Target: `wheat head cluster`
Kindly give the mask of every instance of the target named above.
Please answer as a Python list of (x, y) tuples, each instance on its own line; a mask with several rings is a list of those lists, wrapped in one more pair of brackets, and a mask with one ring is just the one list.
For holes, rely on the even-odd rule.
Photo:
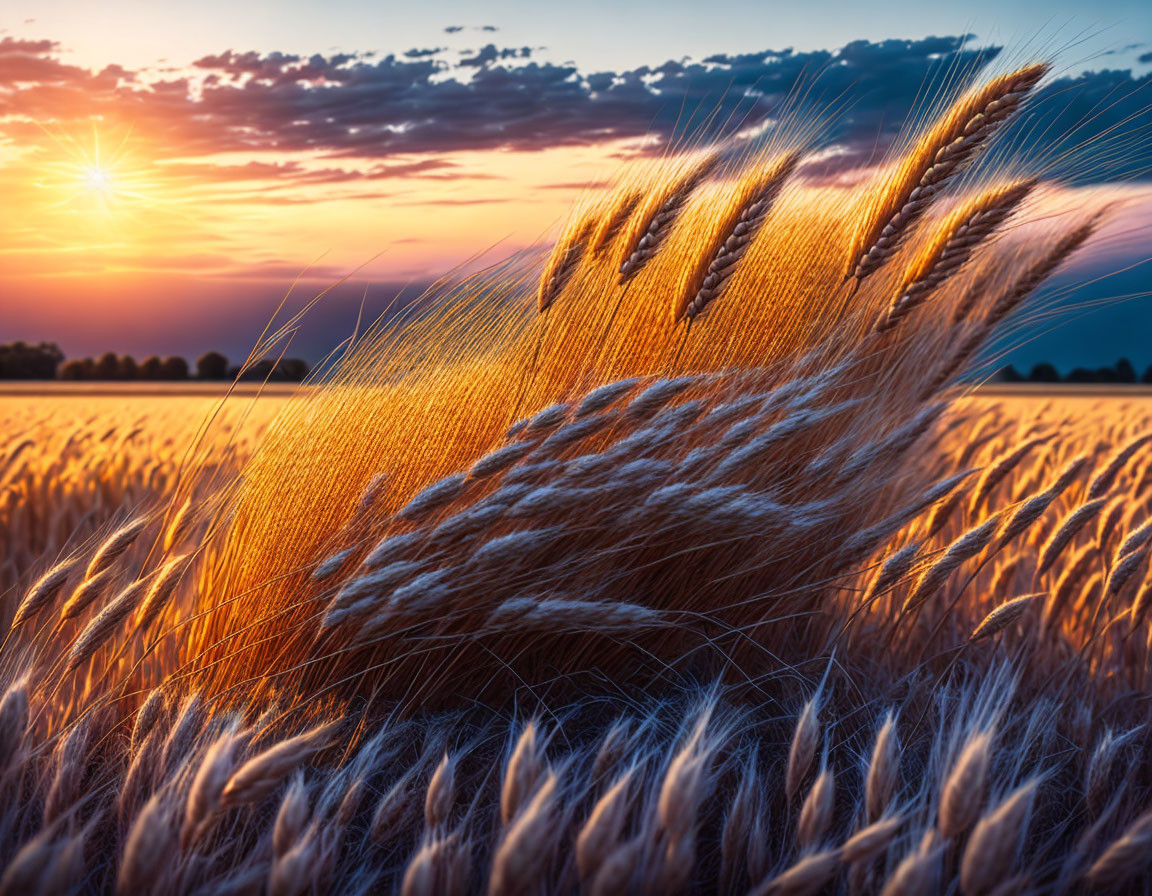
[(773, 140), (693, 147), (631, 170), (577, 207), (547, 258), (521, 257), (455, 283), (357, 340), (325, 380), (290, 399), (198, 413), (181, 404), (5, 406), (0, 471), (0, 893), (536, 893), (975, 894), (1147, 892), (1152, 853), (1152, 575), (1152, 413), (1139, 403), (993, 398), (962, 386), (991, 346), (1043, 300), (1045, 282), (1116, 212), (1088, 202), (1051, 210), (1060, 186), (991, 147), (1049, 69), (1036, 63), (982, 82), (960, 80), (926, 107), (884, 164), (853, 183), (825, 183), (804, 174), (821, 129), (784, 126)]

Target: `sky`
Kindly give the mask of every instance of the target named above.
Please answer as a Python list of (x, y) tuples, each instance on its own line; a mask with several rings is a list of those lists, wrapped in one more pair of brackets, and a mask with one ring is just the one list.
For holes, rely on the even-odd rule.
[[(146, 3), (135, 0), (6, 0), (0, 19), (0, 256), (0, 339), (56, 340), (68, 354), (246, 352), (293, 281), (303, 277), (294, 295), (307, 297), (345, 277), (302, 331), (296, 351), (315, 360), (350, 332), (363, 300), (370, 316), (481, 252), (489, 260), (547, 240), (581, 192), (602, 187), (624, 160), (662, 152), (690, 129), (708, 131), (708, 122), (769, 123), (798, 83), (816, 83), (809, 95), (813, 110), (850, 100), (825, 137), (840, 168), (866, 165), (897, 131), (921, 89), (948, 68), (1055, 55), (1059, 64), (1032, 110), (1052, 133), (1070, 127), (1075, 133), (1051, 155), (1089, 139), (1111, 141), (1104, 164), (1088, 168), (1072, 159), (1056, 175), (1077, 186), (1111, 185), (1146, 199), (1152, 167), (1152, 8), (1147, 2), (1047, 3), (1039, 20), (1034, 3), (975, 0), (964, 7), (904, 2), (873, 5), (863, 17), (858, 2), (783, 4), (731, 0), (723, 5), (677, 2), (481, 3), (249, 2)], [(1026, 153), (1036, 129), (1022, 130), (1009, 142)], [(1147, 244), (1129, 239), (1129, 256)]]

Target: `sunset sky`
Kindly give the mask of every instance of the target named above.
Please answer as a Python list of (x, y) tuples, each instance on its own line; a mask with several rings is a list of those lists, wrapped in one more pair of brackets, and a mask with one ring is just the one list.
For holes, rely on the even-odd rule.
[[(712, 4), (586, 2), (582, 4), (291, 2), (165, 4), (122, 0), (5, 0), (0, 39), (0, 339), (57, 340), (69, 355), (116, 351), (196, 354), (214, 346), (238, 354), (249, 346), (278, 300), (303, 270), (305, 297), (358, 268), (301, 338), (300, 353), (316, 357), (346, 334), (367, 288), (367, 312), (377, 314), (402, 287), (418, 288), (479, 251), (494, 259), (547, 238), (581, 191), (606, 181), (622, 160), (661, 152), (686, 129), (710, 120), (758, 125), (806, 78), (815, 110), (848, 96), (848, 114), (827, 136), (838, 167), (864, 166), (891, 137), (923, 85), (949, 66), (1056, 52), (1061, 65), (1035, 109), (1052, 126), (1080, 126), (1064, 149), (1089, 140), (1111, 140), (1107, 166), (1086, 170), (1073, 160), (1057, 173), (1078, 184), (1120, 184), (1133, 196), (1147, 197), (1152, 69), (1152, 13), (1145, 1), (1096, 4), (1087, 19), (1080, 3), (1047, 4), (1044, 21), (1035, 21), (1034, 4), (976, 1), (962, 19), (926, 4), (887, 4), (864, 22), (855, 3), (784, 5), (729, 1), (720, 16)], [(1137, 238), (1127, 252), (1147, 251)]]

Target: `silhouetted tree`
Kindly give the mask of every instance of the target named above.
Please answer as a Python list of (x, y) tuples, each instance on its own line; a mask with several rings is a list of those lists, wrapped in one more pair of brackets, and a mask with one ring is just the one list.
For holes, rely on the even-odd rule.
[(228, 359), (218, 352), (210, 351), (199, 357), (196, 363), (198, 378), (206, 380), (222, 380), (230, 378)]
[(120, 357), (118, 363), (118, 374), (117, 378), (124, 381), (129, 381), (136, 380), (138, 376), (138, 367), (137, 363), (133, 357), (127, 354)]
[(1067, 376), (1067, 382), (1078, 383), (1090, 383), (1097, 382), (1097, 376), (1094, 371), (1081, 367), (1076, 367)]
[(1133, 366), (1129, 360), (1125, 358), (1121, 358), (1115, 365), (1115, 369), (1118, 381), (1125, 383), (1132, 383), (1136, 382), (1136, 372)]
[(59, 379), (72, 381), (89, 380), (93, 378), (94, 372), (94, 361), (90, 358), (68, 360), (59, 369)]
[(1025, 381), (1023, 377), (1012, 365), (1008, 365), (998, 370), (994, 377), (995, 381), (1006, 383), (1017, 383)]
[(164, 378), (162, 369), (163, 363), (159, 357), (155, 355), (151, 355), (140, 363), (138, 373), (140, 379), (145, 380), (159, 380)]
[(1149, 366), (1144, 373), (1140, 381), (1147, 384), (1152, 384), (1152, 366)]
[(271, 359), (262, 359), (253, 363), (241, 372), (239, 368), (235, 368), (230, 372), (231, 378), (237, 378), (241, 381), (248, 382), (262, 382), (272, 378), (274, 363)]
[(95, 360), (93, 370), (93, 378), (99, 380), (114, 380), (118, 378), (119, 370), (119, 360), (115, 354), (111, 352), (106, 352)]
[(1052, 364), (1046, 362), (1042, 362), (1034, 365), (1027, 379), (1032, 382), (1045, 383), (1056, 383), (1060, 381), (1060, 376), (1057, 370)]
[(289, 382), (301, 382), (308, 376), (310, 369), (308, 363), (301, 359), (283, 359), (277, 365), (274, 373), (277, 378)]
[(168, 356), (162, 363), (162, 378), (166, 380), (185, 380), (188, 378), (189, 368), (187, 361), (182, 357), (178, 356)]
[(9, 379), (53, 379), (56, 375), (57, 368), (63, 359), (63, 354), (55, 343), (42, 343), (33, 345), (20, 341), (0, 345), (0, 378)]

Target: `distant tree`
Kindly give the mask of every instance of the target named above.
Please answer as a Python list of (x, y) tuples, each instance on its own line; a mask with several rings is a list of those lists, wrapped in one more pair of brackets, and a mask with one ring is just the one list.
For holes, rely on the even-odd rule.
[(230, 379), (228, 359), (218, 352), (209, 351), (198, 358), (196, 364), (198, 378), (205, 380), (221, 380)]
[(1024, 381), (1024, 377), (1010, 364), (998, 370), (994, 377), (996, 381), (1004, 383), (1018, 383)]
[(1115, 365), (1115, 370), (1118, 382), (1127, 383), (1136, 383), (1136, 372), (1133, 366), (1129, 360), (1125, 358), (1121, 358)]
[(113, 380), (118, 379), (120, 369), (119, 360), (115, 354), (111, 352), (106, 352), (95, 360), (93, 370), (93, 378), (99, 380)]
[(133, 357), (127, 354), (120, 357), (118, 361), (118, 379), (126, 381), (132, 381), (138, 379), (139, 371), (137, 363)]
[(1152, 366), (1149, 366), (1144, 373), (1141, 379), (1141, 382), (1147, 384), (1152, 384)]
[(176, 381), (181, 380), (185, 380), (188, 378), (189, 368), (187, 361), (182, 357), (178, 356), (169, 356), (163, 360), (161, 370), (163, 379)]
[(1096, 369), (1094, 382), (1101, 383), (1115, 383), (1120, 382), (1116, 369), (1112, 367), (1101, 367)]
[(90, 358), (68, 360), (59, 368), (59, 378), (63, 380), (77, 381), (84, 380), (89, 380), (93, 378), (94, 361)]
[(231, 374), (233, 378), (237, 378), (241, 381), (250, 382), (262, 382), (272, 378), (274, 371), (275, 363), (270, 359), (263, 359), (253, 363), (241, 372), (238, 368), (234, 368)]
[(1096, 372), (1082, 367), (1076, 367), (1067, 376), (1067, 381), (1073, 383), (1092, 383), (1098, 381)]
[(1027, 379), (1031, 382), (1046, 383), (1056, 383), (1060, 381), (1060, 376), (1057, 370), (1052, 364), (1046, 362), (1042, 362), (1034, 365)]
[(310, 371), (309, 365), (303, 359), (283, 359), (277, 365), (275, 371), (276, 378), (288, 382), (302, 382), (308, 375)]
[(52, 379), (56, 377), (57, 368), (63, 360), (63, 354), (55, 343), (42, 343), (33, 345), (20, 341), (0, 345), (0, 378), (9, 379)]
[(163, 370), (163, 363), (159, 357), (155, 355), (151, 355), (140, 363), (138, 373), (140, 379), (145, 380), (157, 380), (164, 379)]

